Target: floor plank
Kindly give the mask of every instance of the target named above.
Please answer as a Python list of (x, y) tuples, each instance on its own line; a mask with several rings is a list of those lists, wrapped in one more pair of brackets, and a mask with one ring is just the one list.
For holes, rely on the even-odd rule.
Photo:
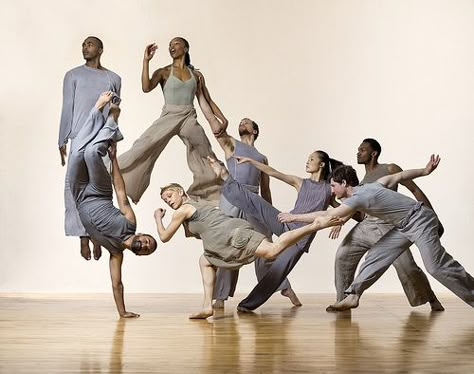
[(122, 320), (117, 317), (111, 294), (58, 295), (36, 294), (21, 295), (0, 294), (0, 373), (249, 373), (474, 373), (474, 315), (472, 309), (454, 297), (441, 295), (447, 312), (431, 313), (428, 306), (411, 308), (402, 295), (365, 294), (359, 309), (347, 313), (326, 313), (325, 308), (333, 299), (333, 295), (302, 294), (301, 298), (304, 304), (301, 308), (290, 307), (287, 299), (276, 294), (269, 302), (252, 314), (238, 313), (235, 308), (241, 295), (228, 303), (224, 311), (205, 321), (191, 321), (186, 317), (200, 305), (200, 295), (180, 294), (137, 294), (127, 295), (127, 305), (130, 310), (142, 314), (138, 320)]

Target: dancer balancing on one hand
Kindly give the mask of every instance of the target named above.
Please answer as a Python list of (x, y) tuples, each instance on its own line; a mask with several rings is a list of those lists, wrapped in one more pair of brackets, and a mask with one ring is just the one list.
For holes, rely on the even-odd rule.
[[(282, 233), (273, 244), (262, 234), (254, 230), (248, 222), (242, 219), (227, 216), (217, 208), (203, 202), (189, 198), (180, 185), (173, 183), (162, 188), (161, 196), (165, 203), (175, 211), (168, 226), (164, 226), (162, 220), (166, 211), (160, 208), (155, 211), (155, 219), (159, 236), (163, 242), (169, 241), (174, 235), (182, 223), (184, 225), (186, 236), (193, 236), (203, 240), (204, 253), (199, 260), (204, 289), (204, 300), (202, 310), (189, 316), (191, 318), (206, 318), (213, 315), (212, 300), (215, 281), (216, 267), (235, 269), (252, 262), (258, 257), (269, 259), (274, 258), (279, 254), (302, 238), (323, 228), (339, 224), (339, 220), (328, 216), (323, 219), (319, 219), (307, 225)], [(226, 179), (228, 175), (226, 169), (217, 161), (210, 158), (209, 161), (218, 176)]]

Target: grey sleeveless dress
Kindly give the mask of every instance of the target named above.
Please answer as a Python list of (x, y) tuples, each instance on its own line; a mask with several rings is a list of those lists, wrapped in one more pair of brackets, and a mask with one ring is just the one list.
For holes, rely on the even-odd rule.
[(238, 218), (233, 218), (226, 215), (219, 209), (206, 203), (190, 199), (184, 203), (197, 208), (192, 217), (185, 221), (184, 225), (188, 231), (195, 237), (203, 241), (204, 255), (211, 264), (218, 267), (231, 268), (238, 268), (255, 260), (255, 251), (261, 242), (265, 239), (264, 235), (253, 230), (252, 226), (245, 220)]

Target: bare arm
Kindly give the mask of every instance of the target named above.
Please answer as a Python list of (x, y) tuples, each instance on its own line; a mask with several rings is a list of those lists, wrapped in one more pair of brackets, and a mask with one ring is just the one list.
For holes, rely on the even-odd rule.
[(163, 224), (162, 219), (164, 217), (166, 210), (161, 208), (157, 209), (154, 214), (156, 224), (158, 233), (161, 241), (165, 243), (169, 241), (174, 235), (182, 223), (187, 219), (191, 217), (196, 210), (195, 208), (188, 204), (185, 204), (175, 211), (169, 224), (168, 227), (165, 228)]
[[(406, 180), (401, 182), (401, 184), (405, 186), (413, 195), (417, 200), (423, 202), (425, 206), (426, 206), (432, 209), (431, 203), (430, 202), (427, 197), (424, 193), (413, 181), (414, 180)], [(390, 164), (388, 168), (389, 172), (393, 174), (399, 173), (403, 171), (398, 165), (394, 164)]]
[(356, 211), (350, 207), (344, 204), (340, 204), (337, 208), (332, 209), (329, 211), (320, 211), (303, 214), (280, 213), (277, 218), (282, 222), (286, 223), (291, 222), (297, 222), (310, 223), (314, 221), (318, 217), (330, 216), (342, 219), (342, 225), (349, 220), (353, 216)]
[(303, 179), (296, 176), (284, 174), (271, 167), (270, 166), (247, 157), (236, 157), (239, 164), (242, 163), (249, 162), (258, 169), (269, 176), (276, 178), (294, 187), (299, 191), (301, 187)]
[(210, 126), (212, 131), (216, 138), (219, 144), (225, 153), (225, 158), (227, 159), (233, 155), (235, 148), (235, 139), (229, 135), (226, 131), (226, 127), (217, 119), (213, 111), (202, 90), (201, 75), (196, 74), (199, 78), (198, 84), (198, 88), (196, 94), (199, 104), (204, 115)]
[(160, 83), (163, 78), (162, 74), (164, 69), (159, 69), (155, 71), (150, 80), (149, 71), (149, 62), (153, 57), (158, 47), (155, 43), (153, 43), (146, 46), (144, 53), (141, 78), (142, 86), (142, 90), (146, 93), (151, 91)]
[(116, 144), (114, 143), (111, 147), (109, 154), (112, 161), (112, 180), (117, 199), (121, 213), (132, 223), (136, 223), (136, 218), (133, 210), (129, 202), (126, 192), (125, 184), (120, 170), (116, 156)]
[(128, 318), (139, 317), (139, 315), (135, 313), (126, 311), (124, 300), (124, 289), (121, 277), (121, 270), (123, 259), (123, 253), (119, 253), (117, 254), (111, 254), (109, 262), (110, 273), (112, 284), (114, 298), (118, 312), (121, 317)]
[(228, 121), (221, 111), (219, 107), (217, 105), (212, 99), (209, 92), (205, 82), (204, 76), (200, 72), (196, 72), (194, 73), (198, 76), (198, 80), (203, 94), (211, 109), (213, 113), (221, 122), (224, 129), (226, 129), (228, 124)]
[(422, 176), (426, 176), (432, 173), (437, 167), (440, 161), (439, 156), (433, 154), (425, 167), (420, 169), (412, 169), (406, 170), (390, 175), (388, 175), (378, 179), (377, 182), (378, 182), (389, 188), (394, 187), (397, 183), (401, 183), (407, 180), (411, 180)]
[[(268, 203), (272, 204), (272, 199), (270, 187), (270, 179), (268, 175), (268, 174), (262, 172), (261, 175), (260, 186), (261, 194), (262, 198), (268, 202)], [(268, 164), (268, 159), (267, 161), (266, 157), (264, 162), (267, 166)]]

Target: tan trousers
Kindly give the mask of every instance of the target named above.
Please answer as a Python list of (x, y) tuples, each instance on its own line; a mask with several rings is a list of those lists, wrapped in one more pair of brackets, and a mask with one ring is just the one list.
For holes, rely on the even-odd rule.
[(206, 157), (210, 156), (216, 158), (204, 130), (197, 121), (195, 108), (191, 105), (165, 105), (161, 115), (134, 143), (130, 150), (119, 156), (118, 160), (126, 186), (127, 194), (134, 202), (138, 202), (150, 183), (151, 174), (155, 163), (159, 156), (173, 136), (179, 136), (187, 148), (187, 160), (189, 168), (193, 174), (193, 182), (187, 191), (188, 195), (194, 198), (214, 201), (219, 200), (222, 180), (215, 175), (208, 163)]

